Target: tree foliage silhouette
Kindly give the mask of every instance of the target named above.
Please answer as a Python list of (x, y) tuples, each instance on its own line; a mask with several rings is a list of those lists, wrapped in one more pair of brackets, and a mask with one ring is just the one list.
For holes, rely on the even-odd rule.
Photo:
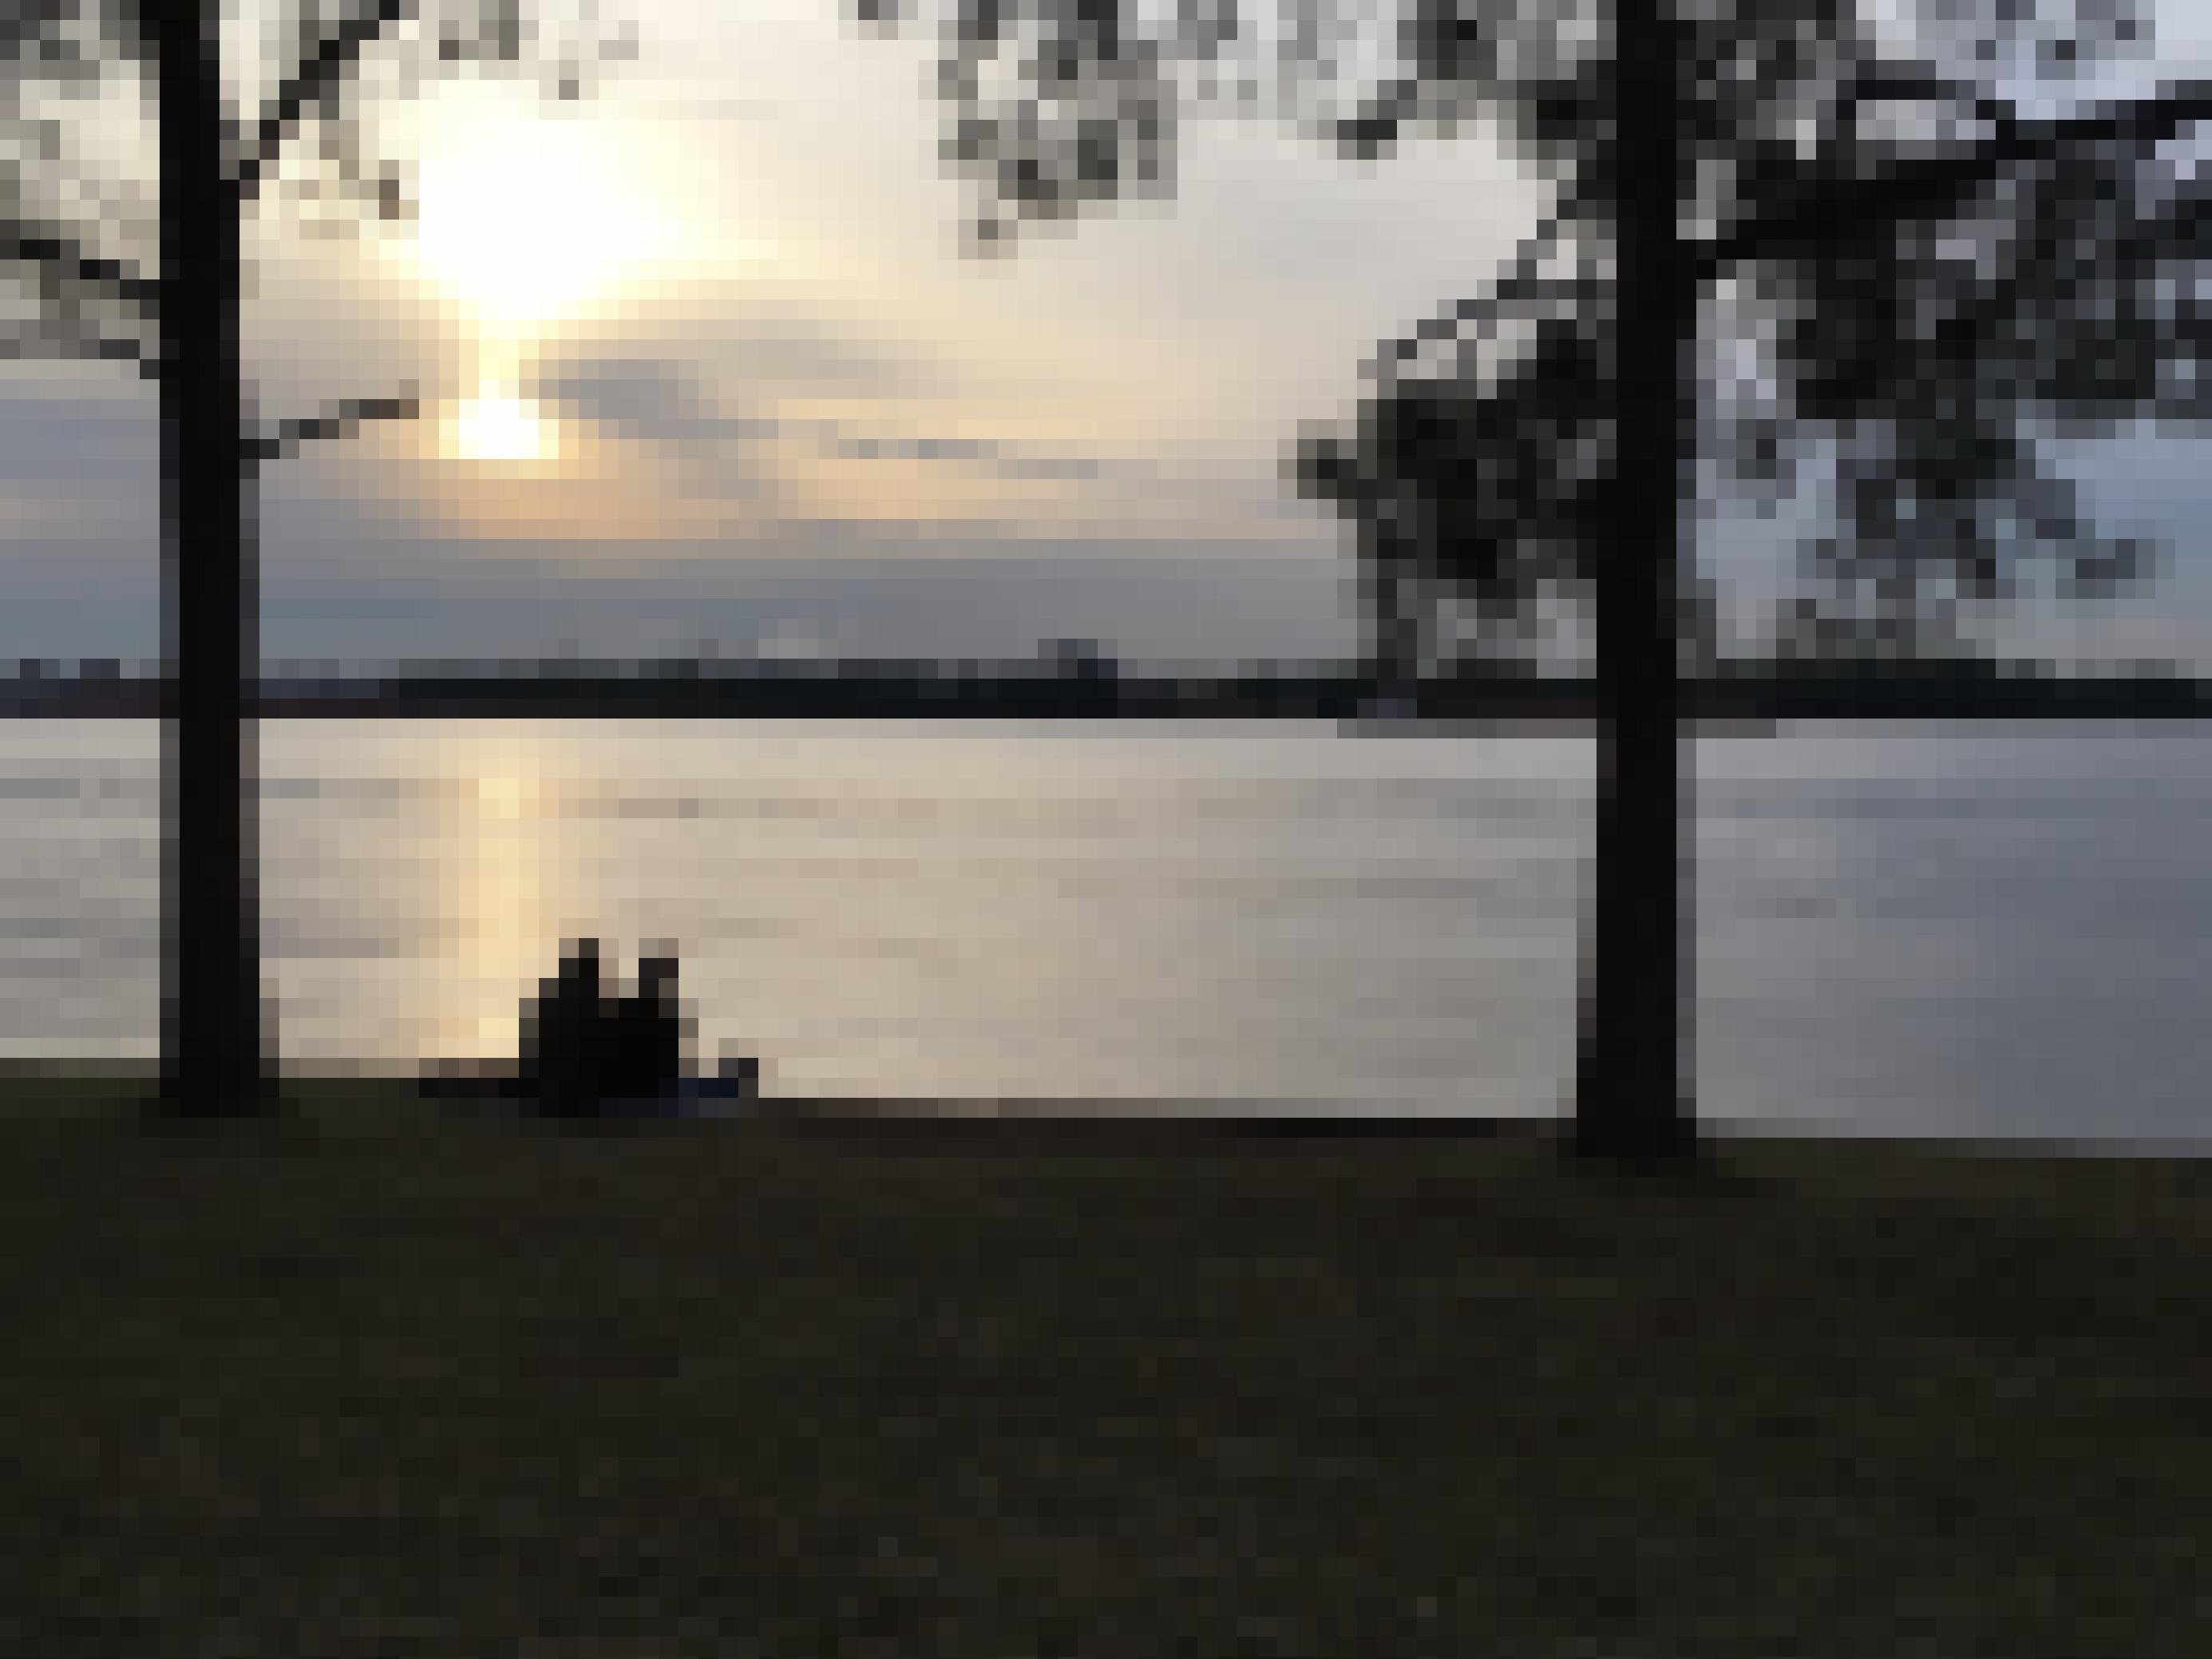
[[(245, 218), (275, 194), (393, 219), (405, 214), (401, 173), (369, 158), (363, 143), (364, 69), (374, 53), (396, 54), (402, 92), (453, 69), (526, 70), (559, 97), (578, 96), (586, 70), (629, 44), (586, 12), (558, 36), (518, 0), (300, 0), (288, 10), (210, 0), (18, 0), (0, 15), (0, 259), (16, 301), (1, 349), (8, 356), (118, 360), (159, 383), (163, 495), (163, 632), (169, 680), (164, 723), (162, 1099), (181, 1110), (257, 1109), (269, 1102), (276, 1043), (261, 1000), (256, 844), (258, 774), (252, 697), (258, 673), (258, 559), (250, 496), (255, 469), (309, 442), (416, 412), (412, 391), (379, 394), (265, 424), (256, 422), (239, 351)], [(223, 47), (226, 26), (280, 51), (270, 90), (246, 116)], [(313, 136), (304, 171), (283, 165)]]
[[(957, 0), (942, 21), (937, 88), (947, 109), (943, 158), (977, 186), (976, 243), (993, 248), (1121, 197), (1171, 190), (1179, 112), (1207, 99), (1297, 125), (1352, 157), (1379, 157), (1407, 134), (1486, 123), (1553, 192), (1539, 228), (1488, 284), (1386, 349), (1351, 430), (1312, 434), (1291, 463), (1297, 481), (1353, 520), (1381, 666), (1417, 672), (1448, 607), (1524, 617), (1548, 596), (1594, 610), (1600, 696), (1598, 814), (1575, 1103), (1575, 1145), (1606, 1154), (1660, 1155), (1693, 1146), (1680, 653), (1699, 466), (1771, 506), (1823, 455), (1834, 471), (1833, 530), (1808, 544), (1808, 562), (1846, 629), (1879, 648), (1923, 633), (1929, 608), (2003, 598), (2032, 559), (2048, 557), (2075, 592), (2140, 574), (2148, 549), (2096, 534), (2039, 441), (2143, 417), (2203, 418), (2205, 312), (2195, 276), (2212, 218), (2184, 143), (2212, 111), (2212, 84), (2163, 84), (2130, 98), (2064, 97), (2069, 81), (2148, 46), (2148, 21), (2134, 0), (1936, 0), (1903, 17), (1849, 0), (1412, 0), (1379, 10), (1345, 0), (1183, 0), (1172, 9), (1120, 0)], [(1729, 342), (1764, 356), (1748, 388), (1709, 381), (1700, 349)], [(890, 0), (861, 0), (864, 21), (902, 24)]]
[[(1698, 194), (1682, 204), (1707, 307), (1699, 334), (1759, 342), (1767, 358), (1761, 387), (1705, 400), (1698, 449), (1729, 483), (1778, 498), (1824, 453), (1836, 470), (1836, 529), (1808, 544), (1812, 568), (1843, 613), (1822, 617), (1878, 653), (1942, 627), (1955, 605), (2005, 599), (2039, 556), (2057, 567), (2069, 592), (2096, 591), (2144, 571), (2151, 548), (2095, 532), (2038, 441), (2143, 418), (2203, 418), (2203, 309), (2188, 286), (2204, 246), (2203, 182), (2180, 177), (2160, 151), (2212, 108), (2212, 86), (2167, 87), (2153, 97), (2037, 121), (1984, 84), (1906, 60), (1842, 15), (1814, 27), (1801, 12), (1795, 40), (1747, 26), (1685, 31), (1702, 70), (1687, 104)], [(1358, 522), (1379, 580), (1511, 611), (1549, 583), (1589, 590), (1611, 481), (1606, 285), (1587, 273), (1558, 274), (1566, 247), (1602, 246), (1608, 205), (1571, 186), (1508, 274), (1384, 349), (1371, 393), (1350, 433), (1318, 435), (1300, 455), (1301, 479)], [(2039, 36), (2059, 60), (2078, 63), (2096, 37)], [(2128, 18), (2107, 16), (2105, 35), (2126, 40)]]

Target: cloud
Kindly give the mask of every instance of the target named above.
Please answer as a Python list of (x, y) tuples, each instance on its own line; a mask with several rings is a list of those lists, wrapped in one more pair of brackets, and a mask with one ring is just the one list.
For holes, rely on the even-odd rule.
[[(777, 337), (737, 351), (756, 371), (775, 348), (787, 351), (782, 368), (804, 371), (797, 382), (780, 386), (774, 376), (710, 375), (698, 361), (616, 347), (600, 350), (572, 349), (541, 361), (526, 385), (526, 394), (607, 436), (664, 450), (680, 459), (720, 469), (725, 484), (744, 480), (750, 500), (781, 481), (813, 483), (834, 497), (839, 478), (878, 495), (902, 477), (957, 477), (983, 483), (1083, 485), (1103, 512), (1118, 494), (1153, 491), (1164, 482), (1161, 466), (1148, 458), (1107, 455), (1021, 438), (927, 430), (947, 410), (897, 395), (918, 382), (902, 365), (819, 336), (802, 340)], [(835, 398), (839, 374), (856, 414), (813, 413)], [(945, 515), (925, 507), (926, 489), (915, 497), (916, 517), (933, 523)], [(811, 412), (781, 413), (787, 391)], [(742, 397), (725, 396), (715, 382), (742, 384)], [(824, 363), (839, 365), (825, 384)]]
[(1197, 545), (1161, 549), (1097, 540), (1074, 552), (1060, 544), (1011, 544), (995, 556), (954, 548), (870, 556), (856, 544), (841, 558), (793, 556), (645, 561), (611, 548), (605, 562), (580, 568), (565, 546), (519, 547), (501, 562), (467, 559), (464, 545), (433, 550), (407, 570), (386, 570), (360, 562), (332, 568), (271, 568), (264, 577), (265, 656), (377, 662), (404, 657), (483, 659), (535, 657), (572, 640), (585, 654), (632, 657), (691, 653), (705, 640), (729, 656), (791, 640), (814, 640), (836, 654), (939, 658), (1026, 657), (1049, 638), (1089, 636), (1130, 661), (1228, 661), (1244, 657), (1322, 655), (1346, 648), (1353, 635), (1346, 568), (1325, 560), (1239, 560)]
[(872, 433), (848, 423), (830, 423), (824, 436), (823, 453), (838, 459), (934, 465), (954, 467), (1011, 481), (1090, 483), (1116, 479), (1150, 483), (1159, 476), (1158, 468), (1140, 459), (1111, 459), (1093, 454), (1054, 453), (1016, 441), (961, 436)]
[(954, 395), (966, 380), (962, 372), (903, 343), (885, 340), (865, 324), (820, 315), (810, 297), (787, 283), (767, 280), (728, 280), (693, 284), (663, 284), (615, 319), (601, 319), (549, 342), (538, 354), (538, 373), (551, 380), (595, 374), (597, 365), (653, 364), (672, 366), (702, 388), (726, 388), (750, 410), (796, 397), (904, 400)]
[(714, 394), (688, 366), (672, 360), (644, 356), (578, 356), (541, 364), (525, 388), (527, 397), (551, 405), (569, 418), (590, 423), (616, 435), (685, 449), (777, 434), (775, 422), (732, 418), (719, 411)]

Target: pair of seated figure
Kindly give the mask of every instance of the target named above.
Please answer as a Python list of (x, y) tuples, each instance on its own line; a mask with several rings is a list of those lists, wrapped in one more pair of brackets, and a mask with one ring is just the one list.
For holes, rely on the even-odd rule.
[(548, 1111), (587, 1112), (609, 1101), (645, 1099), (658, 1097), (677, 1082), (680, 1075), (682, 1024), (677, 1000), (677, 959), (671, 955), (641, 957), (636, 996), (610, 998), (602, 992), (599, 941), (585, 938), (563, 960), (557, 977), (541, 982), (534, 1013), (525, 1011), (521, 1080)]

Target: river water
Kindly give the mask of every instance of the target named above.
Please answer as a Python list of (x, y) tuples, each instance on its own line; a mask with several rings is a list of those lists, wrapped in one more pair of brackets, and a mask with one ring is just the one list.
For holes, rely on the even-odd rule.
[[(288, 1062), (406, 1071), (428, 1057), (513, 1051), (520, 1000), (570, 936), (596, 934), (628, 973), (641, 946), (665, 940), (681, 954), (700, 1054), (757, 1054), (773, 1093), (1098, 1099), (1382, 1112), (1556, 1112), (1571, 1066), (1594, 749), (1583, 737), (1261, 726), (323, 721), (272, 722), (263, 733), (264, 962)], [(1713, 1117), (1869, 1133), (2212, 1144), (2203, 1083), (2212, 1048), (2212, 739), (2191, 726), (1799, 727), (1698, 742), (1697, 1058), (1701, 1108)], [(17, 721), (0, 727), (0, 1056), (149, 1056), (158, 1029), (158, 731), (149, 723)]]

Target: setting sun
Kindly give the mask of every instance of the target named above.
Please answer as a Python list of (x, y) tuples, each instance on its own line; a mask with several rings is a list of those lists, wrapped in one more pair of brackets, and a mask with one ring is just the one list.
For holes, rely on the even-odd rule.
[(449, 447), (460, 459), (478, 462), (534, 463), (551, 459), (556, 447), (552, 426), (532, 403), (490, 384), (459, 404), (452, 418)]

